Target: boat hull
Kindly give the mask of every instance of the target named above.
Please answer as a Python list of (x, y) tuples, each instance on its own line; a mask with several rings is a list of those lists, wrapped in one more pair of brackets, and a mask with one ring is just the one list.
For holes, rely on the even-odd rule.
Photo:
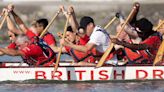
[(6, 80), (15, 81), (21, 81), (33, 79), (38, 80), (38, 79), (49, 80), (72, 81), (95, 81), (118, 80), (150, 80), (161, 79), (161, 81), (164, 77), (164, 66), (123, 66), (116, 67), (114, 66), (106, 66), (98, 68), (92, 67), (81, 67), (75, 66), (77, 67), (71, 66), (60, 66), (57, 71), (58, 72), (53, 73), (54, 67), (10, 67), (0, 68), (0, 81), (8, 81)]

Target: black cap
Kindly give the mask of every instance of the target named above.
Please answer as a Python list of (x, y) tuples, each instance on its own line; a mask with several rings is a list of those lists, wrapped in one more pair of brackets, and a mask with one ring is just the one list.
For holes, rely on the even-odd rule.
[(149, 20), (145, 18), (141, 18), (140, 20), (136, 21), (135, 26), (139, 28), (141, 31), (141, 32), (146, 33), (150, 32), (151, 30), (152, 32), (153, 25)]
[(80, 23), (80, 27), (83, 28), (84, 28), (84, 31), (89, 23), (94, 23), (94, 21), (91, 17), (87, 16), (85, 16), (81, 18)]

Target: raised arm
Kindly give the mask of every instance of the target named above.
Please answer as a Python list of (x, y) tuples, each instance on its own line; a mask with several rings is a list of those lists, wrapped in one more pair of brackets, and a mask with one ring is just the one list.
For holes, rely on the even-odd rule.
[(119, 40), (115, 38), (111, 38), (111, 41), (116, 44), (121, 45), (130, 49), (135, 50), (144, 50), (149, 48), (151, 47), (146, 44), (131, 44), (127, 42), (123, 41), (119, 41)]
[(125, 31), (130, 37), (135, 39), (139, 37), (138, 34), (134, 28), (129, 25), (126, 25), (124, 29), (125, 29)]
[(19, 27), (21, 31), (22, 29), (23, 33), (26, 33), (28, 29), (20, 17), (12, 10), (11, 13), (13, 16), (15, 21)]
[(26, 33), (28, 29), (22, 20), (14, 11), (14, 5), (13, 4), (9, 4), (7, 7), (8, 11), (12, 14), (14, 19), (16, 23), (19, 27), (22, 32), (25, 33)]
[[(127, 24), (124, 28), (125, 32), (131, 37), (135, 39), (139, 37), (138, 34), (134, 28), (135, 27), (133, 27), (129, 24)], [(125, 21), (122, 15), (118, 13), (118, 15), (116, 16), (118, 16), (120, 21), (120, 25), (118, 26), (118, 30), (121, 30), (121, 27), (122, 25)]]
[(22, 34), (23, 32), (17, 29), (16, 26), (14, 26), (13, 22), (8, 15), (7, 20), (7, 26), (9, 30), (16, 34)]
[(77, 32), (79, 25), (77, 21), (75, 12), (73, 6), (69, 6), (68, 10), (68, 14), (69, 12), (71, 14), (70, 19), (70, 23), (72, 28), (74, 32)]
[(76, 19), (76, 16), (74, 10), (72, 6), (69, 6), (68, 11), (65, 10), (64, 6), (61, 6), (60, 8), (67, 19), (69, 14), (70, 14), (70, 17), (69, 22), (74, 32), (77, 32), (79, 25)]

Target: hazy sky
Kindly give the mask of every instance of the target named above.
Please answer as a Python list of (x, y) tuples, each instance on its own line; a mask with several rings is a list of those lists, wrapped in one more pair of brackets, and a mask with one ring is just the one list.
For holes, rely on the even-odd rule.
[(138, 1), (139, 2), (143, 2), (152, 3), (150, 2), (155, 3), (159, 3), (164, 2), (164, 0), (0, 0), (0, 1), (9, 2), (19, 2), (26, 1), (31, 2), (35, 1), (36, 3), (36, 1), (40, 2), (43, 1), (41, 2), (55, 1), (74, 1), (83, 2), (90, 1), (97, 2), (95, 1), (102, 2), (107, 1), (111, 2), (109, 1), (116, 2), (133, 2)]

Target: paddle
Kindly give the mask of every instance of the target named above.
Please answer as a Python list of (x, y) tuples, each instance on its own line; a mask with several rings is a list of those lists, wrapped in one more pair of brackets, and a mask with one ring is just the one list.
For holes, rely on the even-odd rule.
[(49, 28), (52, 24), (61, 11), (60, 9), (53, 17), (49, 24), (48, 24), (41, 34), (40, 34), (39, 38), (42, 38), (46, 32), (47, 32)]
[(135, 7), (136, 7), (136, 9), (132, 15), (133, 17), (132, 16), (129, 20), (129, 24), (131, 25), (136, 21), (138, 12), (139, 12), (140, 7), (140, 3), (136, 2), (132, 5)]
[[(156, 52), (156, 56), (154, 60), (153, 66), (154, 66), (159, 63), (162, 62), (163, 54), (164, 56), (164, 39), (158, 49), (157, 54)], [(162, 21), (155, 29), (156, 32), (164, 23), (164, 21)]]
[(164, 24), (164, 21), (163, 21), (153, 30), (156, 31)]
[(163, 40), (159, 48), (158, 49), (156, 56), (154, 60), (153, 66), (156, 66), (154, 65), (161, 63), (159, 62), (163, 62), (162, 59), (163, 59), (164, 51), (164, 40)]
[[(58, 68), (61, 55), (62, 51), (63, 45), (61, 45), (59, 50), (58, 55), (55, 66), (54, 67), (54, 74), (56, 72)], [(64, 32), (62, 36), (62, 39), (64, 39), (66, 34), (68, 24), (70, 16), (71, 15), (69, 15), (66, 21), (64, 28)]]
[[(115, 44), (111, 42), (110, 43), (110, 44), (106, 51), (105, 52), (96, 66), (96, 68), (100, 67), (104, 64), (105, 60), (109, 54), (112, 50)], [(117, 39), (120, 34), (124, 29), (124, 28), (131, 18), (132, 17), (134, 16), (131, 16), (135, 14), (133, 13), (135, 13), (137, 8), (135, 7), (137, 6), (134, 6), (130, 13), (128, 17), (125, 21), (125, 22), (122, 27), (120, 31), (117, 33), (116, 37)]]
[(115, 17), (113, 17), (111, 21), (107, 22), (109, 23), (103, 28), (106, 29), (117, 19), (116, 15)]

